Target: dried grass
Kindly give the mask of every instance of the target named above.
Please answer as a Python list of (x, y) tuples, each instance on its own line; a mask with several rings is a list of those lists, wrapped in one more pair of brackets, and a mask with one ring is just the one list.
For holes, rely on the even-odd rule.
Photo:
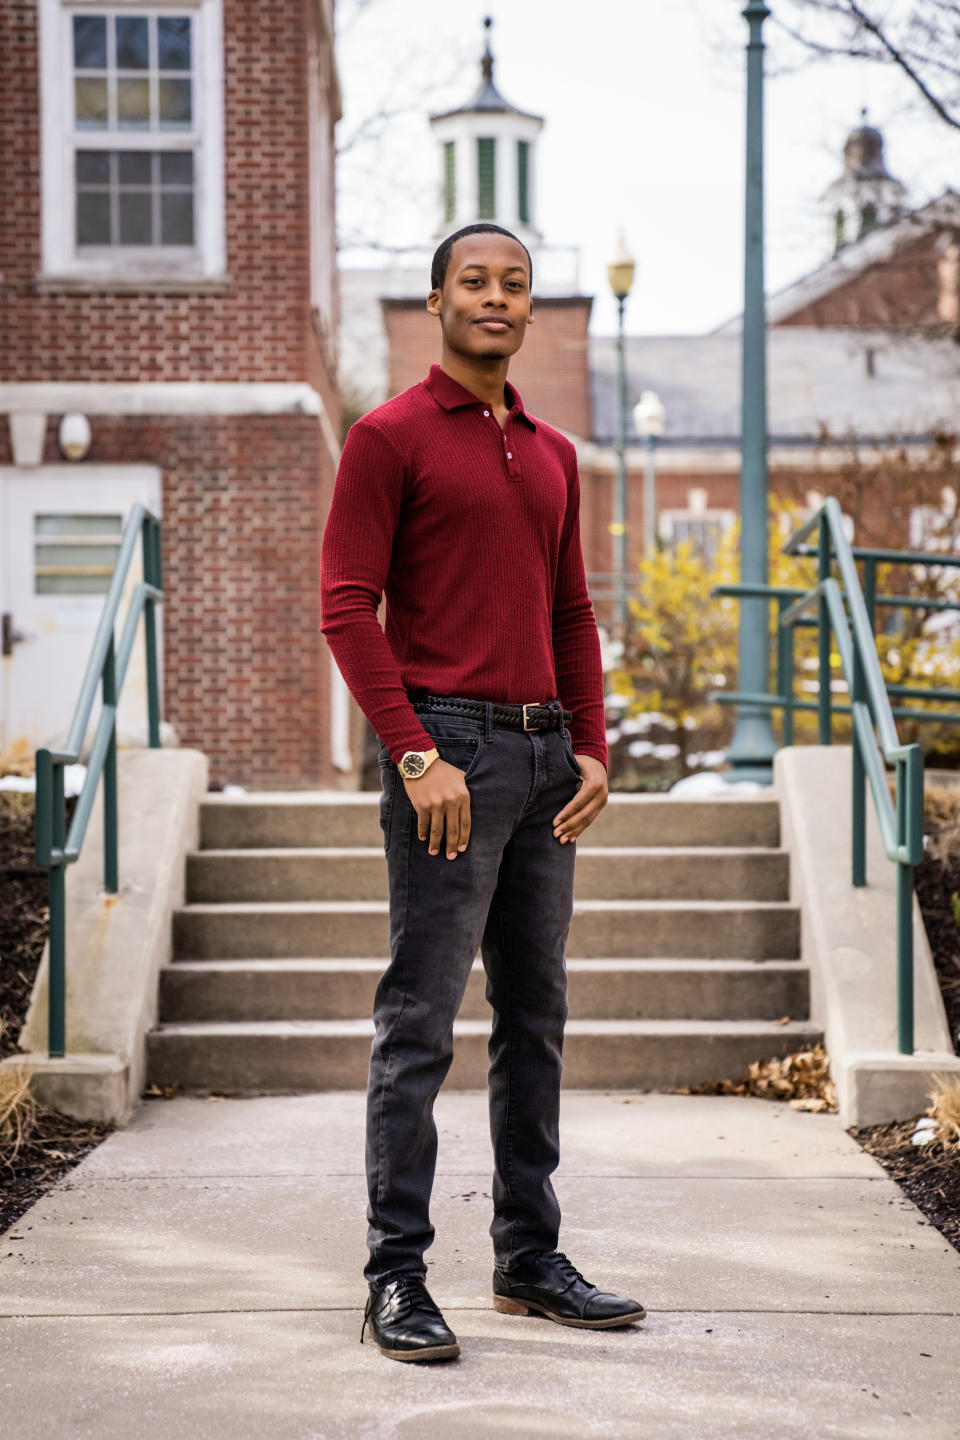
[(960, 1077), (947, 1077), (939, 1073), (934, 1075), (934, 1087), (929, 1093), (932, 1102), (926, 1113), (936, 1121), (937, 1126), (936, 1137), (945, 1149), (952, 1149), (960, 1157)]
[[(25, 1065), (0, 1067), (0, 1165), (10, 1168), (21, 1149), (34, 1132), (41, 1109), (30, 1088), (31, 1068)], [(6, 1024), (0, 1016), (0, 1036)]]

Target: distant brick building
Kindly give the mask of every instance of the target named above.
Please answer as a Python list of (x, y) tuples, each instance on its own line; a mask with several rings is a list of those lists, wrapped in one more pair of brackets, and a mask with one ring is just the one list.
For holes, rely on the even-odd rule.
[[(950, 192), (917, 212), (907, 208), (905, 188), (885, 167), (883, 136), (864, 121), (846, 139), (841, 174), (821, 198), (829, 236), (829, 258), (812, 273), (768, 299), (770, 487), (801, 502), (827, 492), (860, 445), (869, 465), (890, 446), (924, 459), (934, 436), (956, 426), (955, 402), (960, 374), (960, 198)], [(566, 432), (577, 446), (582, 483), (581, 527), (587, 572), (603, 641), (613, 618), (613, 543), (616, 341), (588, 334), (591, 300), (579, 292), (574, 265), (560, 264), (536, 227), (536, 147), (543, 120), (509, 104), (495, 87), (489, 42), (482, 59), (480, 87), (461, 108), (430, 119), (438, 149), (438, 219), (433, 240), (474, 219), (493, 219), (517, 231), (533, 251), (535, 322), (509, 371), (529, 409)], [(740, 432), (740, 316), (708, 335), (627, 338), (628, 455), (627, 534), (631, 568), (644, 547), (642, 501), (646, 453), (630, 416), (645, 390), (657, 391), (666, 406), (666, 431), (656, 447), (657, 534), (668, 544), (685, 538), (705, 547), (735, 521), (739, 506)], [(431, 250), (425, 248), (381, 270), (342, 271), (344, 317), (343, 372), (362, 410), (419, 381), (439, 354), (438, 322), (425, 311)], [(861, 524), (904, 545), (920, 542), (918, 522), (942, 503), (943, 474), (914, 470), (911, 495), (890, 494), (891, 478), (878, 479)]]
[[(5, 650), (0, 749), (8, 754), (64, 737), (115, 557), (120, 523), (134, 500), (142, 500), (164, 519), (165, 603), (161, 610), (165, 713), (181, 742), (208, 752), (214, 782), (286, 786), (334, 782), (350, 768), (350, 709), (318, 631), (320, 542), (338, 458), (339, 408), (334, 362), (338, 317), (334, 235), (333, 128), (340, 110), (330, 0), (264, 6), (253, 0), (191, 0), (165, 5), (2, 0), (0, 4), (0, 135), (7, 170), (0, 228), (0, 511), (3, 515)], [(93, 436), (87, 458), (67, 464), (57, 447), (60, 421), (71, 410), (87, 415)], [(142, 690), (134, 675), (121, 714), (129, 733), (142, 732)]]

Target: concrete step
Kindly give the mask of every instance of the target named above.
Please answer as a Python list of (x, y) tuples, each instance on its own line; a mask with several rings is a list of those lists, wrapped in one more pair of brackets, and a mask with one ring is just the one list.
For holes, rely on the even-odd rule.
[[(576, 895), (593, 899), (698, 899), (787, 900), (789, 896), (789, 856), (786, 851), (769, 848), (594, 846), (577, 842)], [(386, 899), (389, 889), (382, 845), (342, 847), (274, 847), (197, 851), (187, 855), (187, 899), (192, 903), (358, 899)]]
[[(799, 955), (799, 911), (785, 902), (597, 900), (577, 899), (566, 948), (568, 957), (793, 959)], [(355, 901), (275, 902), (188, 905), (173, 914), (173, 954), (178, 959), (281, 958), (386, 955), (390, 954), (388, 901)]]
[[(200, 808), (200, 848), (217, 850), (242, 848), (382, 846), (378, 791), (326, 791), (318, 792), (259, 792), (240, 797), (207, 796)], [(775, 797), (734, 797), (706, 800), (672, 800), (665, 796), (613, 794), (589, 830), (590, 845), (773, 847), (779, 845), (779, 807)]]
[[(169, 1085), (177, 1081), (185, 1090), (214, 1088), (236, 1093), (274, 1093), (366, 1088), (373, 1025), (370, 1020), (166, 1024), (148, 1033), (148, 1084)], [(575, 1020), (568, 1021), (564, 1046), (564, 1086), (571, 1088), (665, 1090), (720, 1079), (738, 1079), (754, 1060), (782, 1056), (822, 1040), (822, 1031), (811, 1023), (794, 1021), (781, 1025), (763, 1021)], [(461, 1020), (455, 1026), (455, 1056), (446, 1085), (454, 1089), (483, 1089), (487, 1083), (487, 1021)]]
[[(747, 1019), (807, 1018), (809, 1011), (809, 980), (807, 967), (800, 961), (605, 959), (567, 961), (569, 1010), (572, 1018), (635, 1019)], [(336, 1019), (350, 1019), (371, 1014), (375, 988), (386, 962), (372, 957), (232, 960), (177, 961), (160, 972), (160, 1015), (163, 1022)], [(482, 962), (475, 960), (459, 1016), (465, 1019), (484, 1019), (489, 1015)]]

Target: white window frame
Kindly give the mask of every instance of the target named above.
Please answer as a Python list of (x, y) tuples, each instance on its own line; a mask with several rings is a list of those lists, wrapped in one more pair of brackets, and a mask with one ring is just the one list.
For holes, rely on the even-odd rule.
[[(137, 282), (226, 279), (224, 192), (223, 47), (222, 0), (181, 0), (165, 4), (158, 0), (39, 0), (41, 121), (42, 280), (118, 281)], [(194, 156), (194, 247), (105, 247), (88, 253), (76, 245), (74, 150), (79, 149), (185, 149), (184, 131), (75, 131), (73, 127), (73, 82), (72, 18), (75, 14), (118, 12), (140, 13), (193, 12), (195, 49), (194, 115), (199, 140), (190, 139), (189, 147)]]
[(730, 509), (687, 506), (687, 508), (671, 508), (660, 510), (657, 519), (657, 528), (659, 537), (664, 544), (671, 547), (680, 542), (675, 540), (675, 527), (677, 522), (701, 521), (716, 524), (719, 528), (721, 536), (728, 534), (736, 522), (736, 512)]

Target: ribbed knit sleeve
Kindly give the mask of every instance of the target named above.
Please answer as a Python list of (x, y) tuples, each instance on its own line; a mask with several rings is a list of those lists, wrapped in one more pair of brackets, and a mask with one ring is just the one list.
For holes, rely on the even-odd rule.
[(568, 503), (561, 536), (552, 620), (554, 660), (558, 695), (564, 707), (572, 712), (571, 739), (576, 751), (594, 756), (608, 767), (608, 748), (605, 736), (605, 718), (602, 661), (598, 631), (585, 576), (580, 528), (580, 481), (575, 452), (571, 445), (564, 458), (568, 481)]
[(406, 695), (399, 668), (377, 616), (389, 566), (405, 488), (404, 463), (388, 439), (369, 420), (360, 419), (350, 428), (343, 448), (321, 550), (321, 632), (325, 637), (346, 685), (396, 761), (408, 750), (429, 750), (434, 741), (421, 724)]

